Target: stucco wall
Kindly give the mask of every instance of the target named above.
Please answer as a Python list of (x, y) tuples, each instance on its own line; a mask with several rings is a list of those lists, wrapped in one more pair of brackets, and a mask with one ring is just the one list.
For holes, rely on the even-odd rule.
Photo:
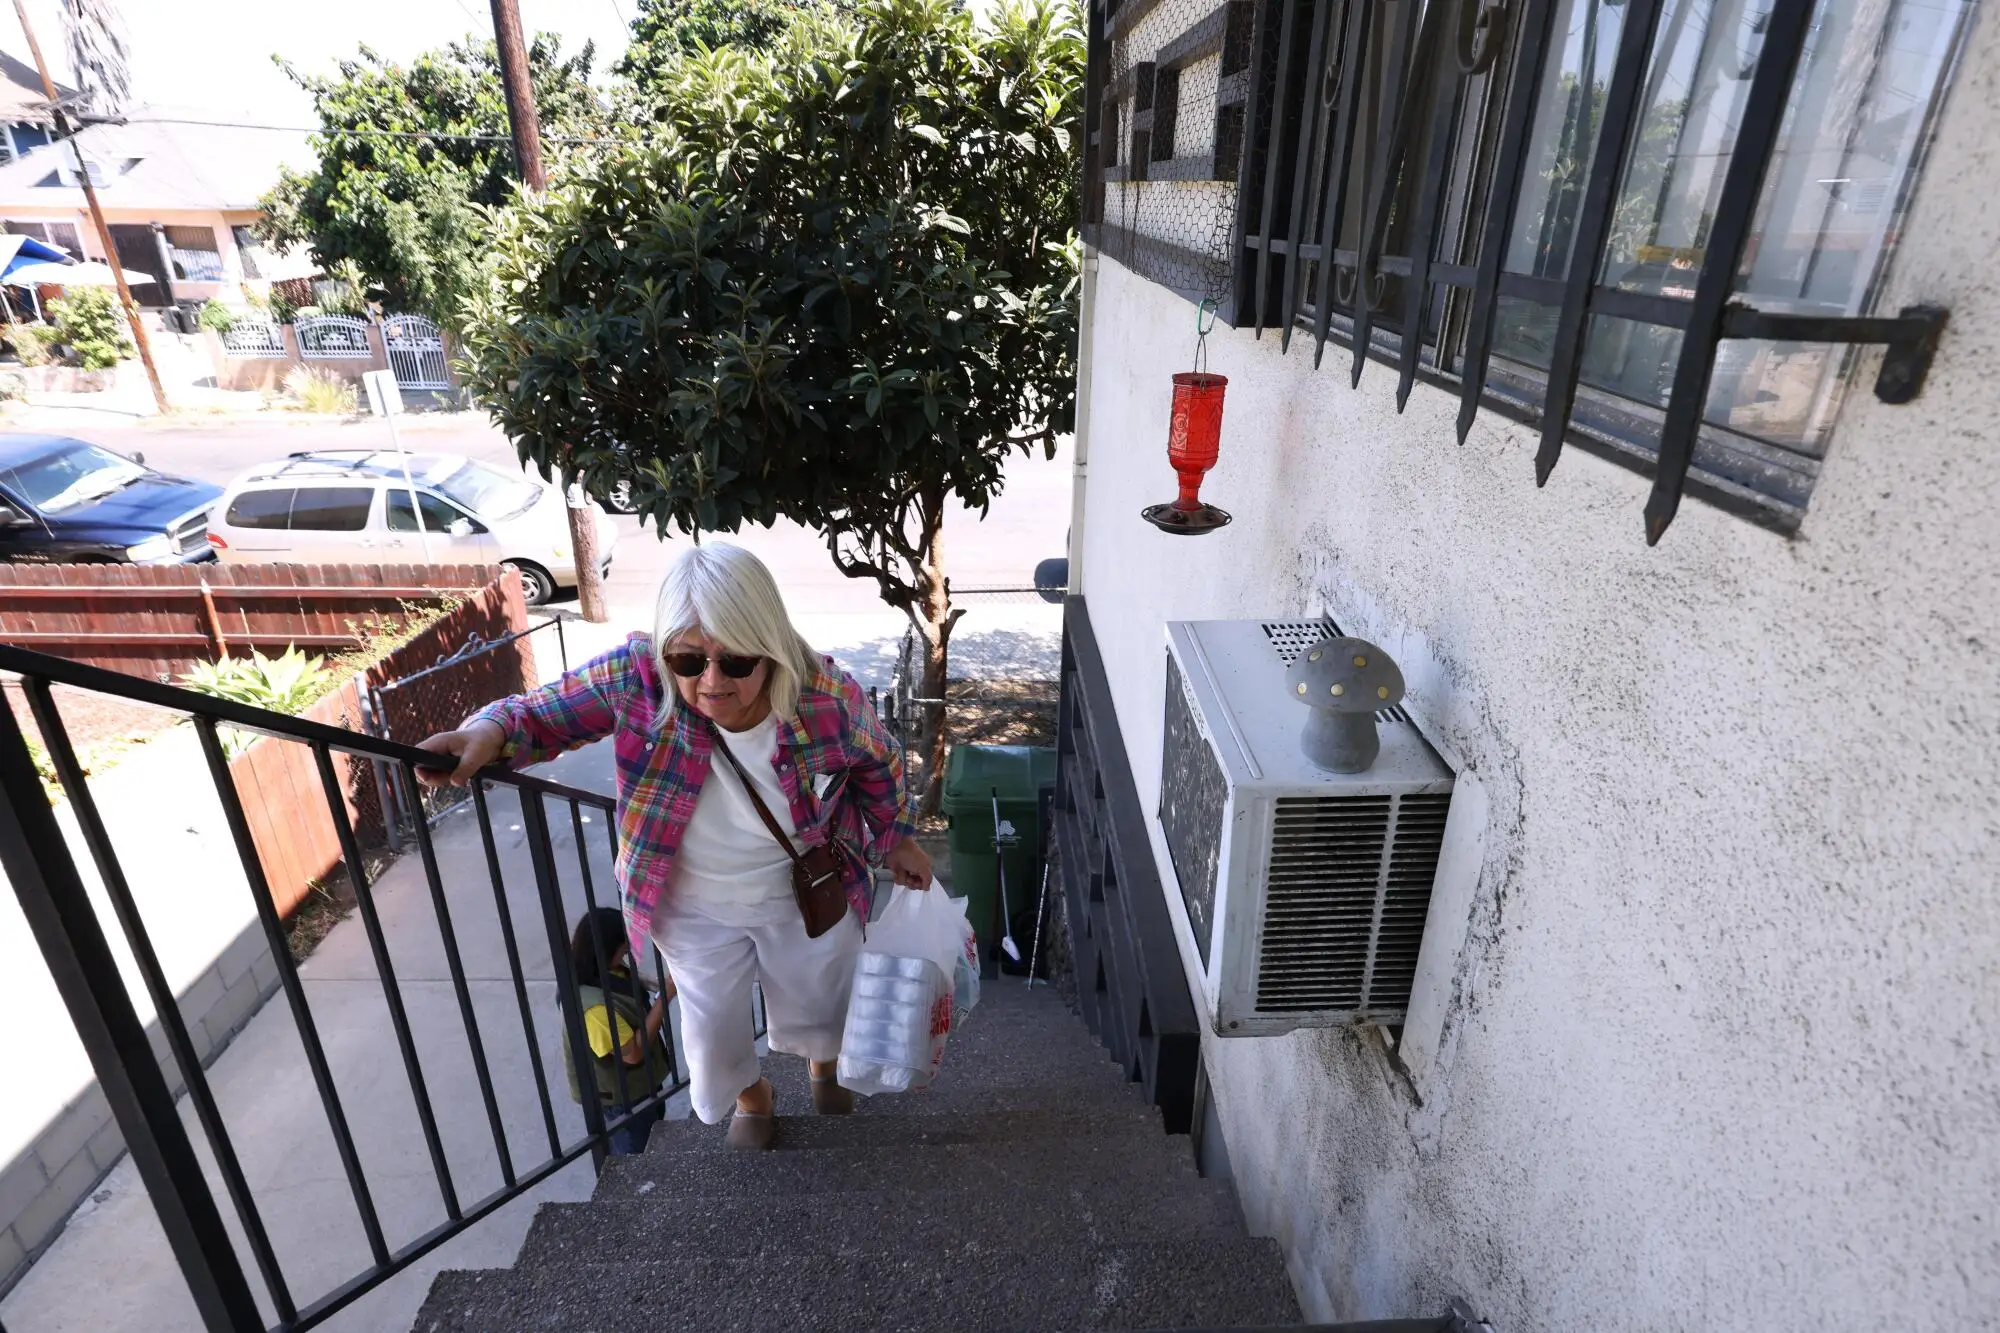
[(1315, 374), (1309, 351), (1219, 329), (1211, 367), (1230, 376), (1221, 461), (1203, 494), (1236, 514), (1232, 528), (1199, 540), (1158, 535), (1137, 511), (1174, 493), (1164, 454), (1169, 373), (1190, 361), (1194, 310), (1105, 260), (1092, 290), (1080, 573), (1143, 801), (1158, 797), (1164, 620), (1326, 612), (1403, 660), (1414, 710), (1477, 783), (1486, 809), (1477, 886), (1456, 923), (1441, 1032), (1404, 1063), (1371, 1031), (1208, 1042), (1205, 1055), (1250, 1222), (1286, 1244), (1308, 1313), (1352, 1318), (1431, 1313), (1461, 1295), (1503, 1331), (1986, 1327), (2000, 1303), (2000, 515), (2000, 219), (1986, 183), (2000, 178), (2000, 56), (1990, 15), (1975, 34), (1903, 243), (1887, 308), (1921, 298), (1950, 306), (1951, 326), (1923, 397), (1900, 408), (1851, 394), (1801, 535), (1787, 540), (1690, 500), (1658, 549), (1643, 542), (1645, 479), (1572, 449), (1538, 492), (1530, 434), (1486, 413), (1463, 448), (1453, 438), (1454, 398), (1420, 385), (1398, 417), (1392, 372), (1374, 365), (1351, 391), (1343, 356)]

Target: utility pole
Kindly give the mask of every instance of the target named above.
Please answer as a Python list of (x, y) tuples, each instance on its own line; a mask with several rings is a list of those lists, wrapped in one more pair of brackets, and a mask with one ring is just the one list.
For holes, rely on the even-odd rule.
[[(491, 0), (497, 47), (516, 159), (522, 180), (530, 191), (539, 192), (546, 186), (540, 143), (538, 120), (527, 55), (516, 0)], [(594, 513), (590, 508), (570, 502), (566, 491), (567, 512), (577, 574), (580, 607), (584, 620), (601, 623), (609, 619), (600, 579)]]
[[(77, 141), (29, 19), (24, 0), (14, 0), (14, 7), (42, 83), (58, 135), (69, 142), (76, 164), (78, 177), (107, 263), (113, 274), (117, 292), (127, 318), (139, 356), (143, 364), (159, 411), (164, 414), (171, 410), (152, 353), (150, 342), (128, 285), (81, 148)], [(495, 0), (496, 11), (502, 0)]]

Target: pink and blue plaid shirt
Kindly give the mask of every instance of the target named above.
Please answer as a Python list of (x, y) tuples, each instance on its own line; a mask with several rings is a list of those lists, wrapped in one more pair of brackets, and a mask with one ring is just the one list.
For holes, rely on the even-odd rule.
[[(644, 958), (654, 913), (672, 889), (675, 855), (708, 773), (713, 743), (709, 728), (662, 682), (650, 635), (633, 634), (626, 643), (538, 690), (489, 704), (467, 719), (499, 725), (510, 741), (509, 765), (523, 767), (610, 736), (616, 757), (619, 840), (615, 869), (634, 957)], [(844, 886), (850, 903), (865, 922), (873, 885), (871, 866), (913, 831), (915, 818), (905, 799), (900, 753), (853, 679), (826, 658), (820, 671), (802, 684), (796, 717), (779, 719), (779, 746), (773, 762), (801, 841), (811, 846), (831, 840), (846, 870)]]

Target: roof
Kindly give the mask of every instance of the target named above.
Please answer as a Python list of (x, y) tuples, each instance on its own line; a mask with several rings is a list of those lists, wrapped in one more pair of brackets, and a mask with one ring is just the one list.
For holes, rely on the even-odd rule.
[(47, 434), (6, 432), (0, 434), (0, 465), (17, 465), (43, 456), (63, 447), (82, 445), (89, 443), (74, 437)]
[[(302, 451), (277, 462), (256, 466), (239, 479), (243, 483), (310, 478), (402, 478), (403, 456), (393, 451), (356, 449), (345, 450)], [(408, 464), (413, 479), (428, 481), (435, 475), (447, 475), (462, 466), (467, 460), (459, 456), (444, 454), (410, 454)]]
[[(0, 121), (11, 124), (28, 123), (47, 125), (52, 121), (39, 74), (32, 66), (0, 50)], [(74, 90), (58, 82), (56, 86), (59, 95), (66, 96), (72, 94)]]
[[(73, 137), (97, 172), (98, 197), (106, 210), (172, 211), (254, 211), (285, 166), (310, 167), (314, 159), (304, 133), (147, 118), (173, 114), (162, 108), (136, 108), (127, 124), (91, 124)], [(71, 147), (67, 141), (40, 147), (0, 169), (0, 209), (25, 206), (81, 209), (86, 206), (82, 190), (73, 183)]]

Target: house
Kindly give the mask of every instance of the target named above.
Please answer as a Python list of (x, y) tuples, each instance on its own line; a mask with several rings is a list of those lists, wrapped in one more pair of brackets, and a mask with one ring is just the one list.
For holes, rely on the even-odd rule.
[[(308, 276), (315, 270), (306, 257), (272, 253), (254, 235), (262, 195), (275, 184), (282, 167), (311, 160), (304, 134), (213, 123), (213, 113), (176, 113), (172, 108), (140, 107), (123, 123), (95, 123), (73, 136), (88, 165), (121, 265), (155, 279), (133, 286), (134, 298), (147, 307), (201, 303), (213, 297), (239, 303), (245, 290), (268, 292), (271, 281)], [(68, 141), (33, 148), (0, 168), (0, 225), (94, 259), (104, 259), (77, 176), (72, 147)]]
[[(1059, 837), (1086, 1003), (1126, 1036), (1135, 1076), (1178, 1085), (1257, 1230), (1281, 1242), (1309, 1318), (1405, 1318), (1456, 1298), (1501, 1330), (1970, 1327), (1990, 1322), (2000, 1290), (2000, 762), (2000, 398), (1991, 350), (2000, 333), (2000, 220), (1989, 195), (2000, 131), (2000, 24), (1964, 0), (1729, 7), (1637, 0), (1381, 5), (1326, 0), (1103, 0), (1089, 7), (1085, 270)], [(1306, 688), (1282, 663), (1337, 628), (1400, 666), (1409, 721), (1376, 724), (1444, 776), (1449, 817), (1390, 836), (1394, 784), (1314, 768), (1292, 794), (1293, 826), (1256, 804), (1255, 770), (1297, 772), (1309, 708), (1243, 691)], [(1226, 383), (1217, 457), (1192, 508), (1141, 515), (1178, 495), (1168, 451), (1174, 373), (1197, 369), (1197, 320), (1216, 319), (1199, 355)]]
[[(0, 162), (11, 162), (52, 140), (54, 136), (53, 120), (39, 74), (32, 66), (0, 50)], [(73, 96), (75, 91), (58, 82), (58, 96)]]

